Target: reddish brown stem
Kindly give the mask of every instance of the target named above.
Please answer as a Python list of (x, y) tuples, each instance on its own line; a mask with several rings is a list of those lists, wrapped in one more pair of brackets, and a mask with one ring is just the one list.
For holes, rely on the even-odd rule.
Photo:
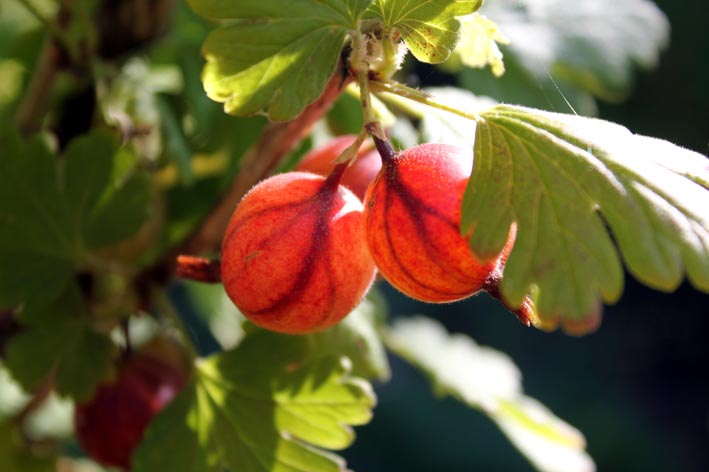
[(500, 283), (502, 279), (502, 270), (498, 267), (488, 276), (483, 285), (483, 289), (493, 297), (499, 301), (522, 322), (525, 326), (529, 327), (536, 322), (537, 318), (532, 300), (527, 296), (523, 301), (521, 307), (514, 307), (507, 303), (500, 291)]
[(145, 270), (138, 278), (136, 283), (141, 296), (145, 295), (144, 284), (164, 283), (175, 274), (178, 254), (196, 254), (218, 251), (228, 222), (234, 209), (246, 192), (254, 185), (269, 175), (286, 155), (308, 134), (311, 128), (325, 113), (339, 96), (347, 84), (353, 80), (350, 76), (343, 76), (339, 66), (337, 71), (330, 79), (322, 95), (305, 109), (300, 115), (290, 122), (276, 123), (269, 124), (262, 133), (258, 141), (242, 158), (238, 174), (219, 202), (215, 205), (193, 232), (181, 244), (169, 251), (154, 265)]
[(343, 88), (350, 80), (341, 78), (340, 73), (336, 73), (330, 80), (320, 98), (310, 105), (295, 120), (285, 123), (274, 123), (267, 126), (255, 146), (243, 157), (239, 173), (222, 199), (205, 218), (194, 233), (190, 236), (180, 248), (182, 253), (198, 253), (205, 251), (218, 249), (229, 219), (234, 209), (245, 193), (254, 185), (272, 172), (284, 156), (288, 154), (309, 132), (313, 124), (320, 119), (340, 94)]
[(180, 255), (177, 257), (176, 276), (178, 277), (208, 283), (221, 283), (220, 261), (187, 255)]
[(19, 426), (22, 427), (24, 423), (30, 415), (40, 407), (49, 396), (53, 390), (54, 386), (54, 379), (55, 371), (53, 370), (49, 376), (40, 384), (30, 400), (14, 418), (15, 423)]
[(46, 39), (30, 82), (23, 97), (15, 117), (18, 128), (22, 136), (28, 136), (38, 131), (41, 127), (42, 121), (45, 114), (48, 97), (51, 92), (54, 81), (61, 66), (62, 52), (53, 38)]
[(337, 164), (325, 181), (324, 187), (331, 187), (334, 191), (340, 183), (343, 175), (349, 166), (349, 162), (344, 162), (346, 163)]
[(378, 123), (372, 122), (365, 125), (367, 132), (371, 135), (377, 149), (381, 157), (383, 162), (390, 160), (397, 154)]

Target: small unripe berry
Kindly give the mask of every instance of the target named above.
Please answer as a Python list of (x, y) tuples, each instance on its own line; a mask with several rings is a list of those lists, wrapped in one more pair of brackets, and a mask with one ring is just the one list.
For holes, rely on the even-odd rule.
[(222, 245), (221, 277), (227, 294), (243, 314), (255, 324), (274, 331), (295, 334), (317, 331), (332, 326), (343, 318), (360, 302), (373, 281), (375, 268), (367, 247), (364, 232), (361, 201), (349, 190), (337, 184), (345, 167), (341, 164), (328, 179), (306, 172), (291, 172), (274, 176), (256, 185), (241, 201), (231, 218)]
[[(371, 142), (361, 146), (357, 154), (356, 160), (346, 169), (340, 183), (349, 189), (363, 201), (368, 185), (373, 181), (381, 167), (381, 160), (378, 153), (372, 149)], [(335, 168), (334, 160), (349, 146), (354, 143), (356, 136), (352, 135), (343, 135), (333, 139), (324, 145), (314, 149), (305, 155), (297, 166), (295, 170), (310, 172), (327, 177)]]
[[(368, 190), (365, 200), (365, 219), (367, 239), (372, 255), (381, 274), (395, 287), (412, 298), (429, 302), (450, 302), (468, 297), (482, 289), (485, 281), (498, 264), (498, 260), (480, 261), (470, 251), (467, 239), (460, 234), (461, 211), (462, 198), (472, 169), (472, 150), (465, 150), (445, 144), (424, 144), (398, 153), (389, 148), (382, 151), (383, 168)], [(512, 231), (502, 258), (506, 258), (513, 244), (514, 236)]]

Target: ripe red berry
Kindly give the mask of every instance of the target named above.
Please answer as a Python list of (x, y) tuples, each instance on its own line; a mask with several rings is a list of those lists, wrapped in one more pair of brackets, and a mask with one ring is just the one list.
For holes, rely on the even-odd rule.
[(328, 179), (306, 172), (292, 172), (274, 176), (256, 185), (241, 201), (231, 218), (222, 245), (221, 277), (227, 294), (243, 314), (255, 324), (279, 332), (295, 334), (322, 330), (340, 321), (359, 303), (373, 281), (375, 269), (365, 241), (361, 201), (349, 190), (337, 184), (345, 167), (341, 164)]
[[(367, 240), (373, 257), (380, 272), (393, 286), (414, 299), (431, 302), (450, 302), (468, 297), (480, 290), (488, 276), (496, 268), (498, 260), (480, 261), (471, 253), (467, 239), (460, 234), (461, 208), (463, 195), (471, 172), (473, 159), (472, 150), (465, 150), (445, 144), (425, 144), (397, 153), (390, 149), (381, 149), (382, 143), (378, 142), (383, 159), (383, 168), (368, 190), (365, 200), (365, 215)], [(503, 256), (506, 259), (515, 238), (512, 232)]]
[[(378, 154), (369, 143), (361, 146), (357, 154), (357, 158), (345, 171), (340, 183), (351, 190), (362, 201), (367, 188), (381, 168), (381, 160)], [(311, 151), (304, 156), (295, 170), (310, 172), (327, 177), (335, 168), (334, 160), (349, 146), (355, 141), (356, 135), (343, 135), (333, 139), (326, 144)]]
[(75, 423), (77, 439), (88, 456), (103, 465), (117, 467), (130, 470), (132, 453), (141, 441), (145, 430), (155, 415), (167, 405), (183, 386), (187, 376), (174, 366), (151, 355), (138, 355), (123, 362), (119, 367), (118, 375), (114, 382), (101, 384), (90, 401), (76, 406), (75, 413)]

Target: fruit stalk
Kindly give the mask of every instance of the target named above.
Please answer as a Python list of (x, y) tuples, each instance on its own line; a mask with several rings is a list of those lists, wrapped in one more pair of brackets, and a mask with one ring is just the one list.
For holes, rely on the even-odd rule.
[(519, 307), (512, 307), (503, 297), (500, 290), (500, 283), (502, 280), (502, 268), (498, 267), (493, 270), (483, 284), (482, 289), (486, 291), (490, 296), (498, 300), (505, 308), (516, 316), (525, 326), (529, 327), (533, 325), (537, 325), (539, 321), (535, 311), (534, 304), (528, 295)]
[(220, 265), (220, 261), (189, 255), (179, 255), (177, 258), (176, 277), (183, 278), (206, 283), (221, 283)]
[(164, 284), (175, 274), (178, 254), (195, 254), (218, 249), (233, 210), (248, 190), (272, 172), (284, 156), (294, 148), (309, 132), (314, 123), (320, 119), (345, 88), (353, 79), (349, 76), (343, 76), (341, 72), (336, 72), (328, 82), (322, 95), (305, 109), (299, 116), (292, 121), (284, 123), (273, 123), (266, 126), (258, 141), (242, 158), (240, 171), (224, 195), (189, 236), (176, 247), (168, 251), (153, 265), (144, 270), (137, 278), (136, 283), (140, 293), (148, 293), (144, 288), (156, 284)]
[(376, 147), (381, 157), (383, 162), (391, 160), (396, 154), (396, 152), (386, 137), (378, 122), (370, 122), (365, 125), (367, 130), (372, 137)]

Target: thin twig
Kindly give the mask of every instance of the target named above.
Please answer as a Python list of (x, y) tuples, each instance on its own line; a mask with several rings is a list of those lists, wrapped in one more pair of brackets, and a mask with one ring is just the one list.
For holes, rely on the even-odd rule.
[(214, 250), (218, 248), (232, 212), (245, 193), (255, 184), (270, 174), (280, 162), (309, 132), (313, 124), (322, 117), (342, 91), (348, 80), (337, 73), (329, 81), (324, 92), (318, 100), (306, 108), (295, 120), (285, 123), (275, 123), (267, 126), (255, 146), (251, 148), (243, 158), (239, 173), (222, 199), (212, 210), (202, 222), (197, 229), (183, 244), (180, 253), (195, 254), (205, 251)]
[(21, 135), (28, 136), (39, 130), (46, 111), (47, 98), (51, 92), (54, 81), (61, 66), (62, 54), (53, 37), (46, 38), (30, 83), (23, 97), (15, 118), (16, 123)]
[(58, 25), (58, 23), (45, 17), (42, 11), (30, 0), (19, 0), (19, 3), (23, 5), (26, 10), (39, 22), (43, 25), (50, 34), (52, 39), (58, 42), (64, 49), (69, 57), (75, 62), (78, 60), (78, 52), (74, 43), (68, 33)]
[(55, 370), (53, 369), (50, 375), (40, 383), (29, 402), (15, 415), (14, 419), (15, 423), (21, 428), (29, 416), (41, 406), (53, 391), (54, 383)]
[(176, 276), (180, 278), (188, 279), (206, 283), (221, 283), (221, 272), (220, 261), (189, 255), (179, 255), (177, 259)]
[(218, 251), (230, 217), (239, 201), (251, 187), (272, 173), (281, 161), (309, 132), (314, 123), (322, 117), (352, 79), (348, 76), (343, 76), (342, 70), (339, 66), (337, 71), (328, 82), (322, 95), (310, 105), (296, 118), (289, 122), (268, 124), (262, 133), (258, 141), (242, 158), (240, 169), (234, 180), (222, 198), (211, 210), (193, 232), (184, 242), (166, 253), (157, 263), (143, 272), (137, 280), (138, 287), (145, 283), (164, 283), (174, 275), (177, 264), (177, 256), (181, 254), (199, 254)]

